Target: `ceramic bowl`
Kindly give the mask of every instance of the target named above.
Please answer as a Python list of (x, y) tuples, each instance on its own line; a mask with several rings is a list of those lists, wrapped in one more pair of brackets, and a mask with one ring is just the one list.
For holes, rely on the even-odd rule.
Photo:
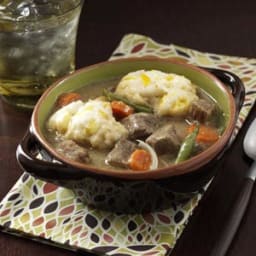
[[(105, 62), (83, 68), (53, 84), (42, 96), (35, 107), (32, 115), (30, 129), (17, 148), (17, 159), (23, 169), (36, 177), (79, 191), (84, 194), (85, 202), (96, 207), (120, 211), (132, 212), (154, 210), (160, 207), (167, 207), (171, 192), (194, 192), (201, 188), (212, 178), (216, 170), (216, 164), (221, 158), (230, 143), (237, 119), (244, 97), (244, 86), (238, 77), (226, 71), (213, 69), (204, 69), (170, 59), (142, 58), (132, 58)], [(95, 167), (70, 160), (57, 152), (50, 144), (44, 134), (45, 123), (55, 103), (58, 96), (65, 92), (74, 91), (89, 84), (105, 81), (118, 77), (139, 69), (154, 69), (184, 75), (212, 96), (225, 114), (225, 129), (220, 139), (208, 149), (186, 161), (179, 164), (151, 171), (140, 172), (99, 169)], [(37, 157), (40, 152), (40, 158)]]

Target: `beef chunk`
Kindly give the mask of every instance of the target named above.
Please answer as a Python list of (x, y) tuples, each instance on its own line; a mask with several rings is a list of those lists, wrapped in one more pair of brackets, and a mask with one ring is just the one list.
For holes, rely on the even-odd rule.
[(111, 164), (109, 165), (120, 167), (127, 168), (129, 163), (128, 162), (129, 158), (132, 153), (136, 148), (137, 147), (136, 143), (134, 143), (126, 139), (120, 139), (115, 145), (115, 146), (107, 156), (106, 159), (107, 163)]
[(58, 144), (57, 149), (58, 152), (71, 160), (81, 162), (86, 163), (90, 162), (89, 154), (87, 149), (79, 145), (72, 140), (64, 140)]
[(146, 139), (146, 142), (152, 146), (158, 154), (173, 153), (177, 152), (179, 149), (182, 142), (182, 139), (178, 136), (177, 132), (173, 123), (168, 123), (157, 130), (150, 136)]
[(199, 121), (200, 122), (204, 122), (214, 113), (215, 109), (215, 108), (214, 104), (209, 101), (205, 99), (199, 99), (199, 100), (192, 102), (189, 112), (193, 119), (195, 119)]
[(147, 137), (152, 134), (155, 130), (158, 124), (158, 117), (152, 114), (146, 113), (137, 113), (130, 115), (122, 120), (123, 125), (125, 126), (129, 133), (129, 138), (134, 139), (142, 139)]

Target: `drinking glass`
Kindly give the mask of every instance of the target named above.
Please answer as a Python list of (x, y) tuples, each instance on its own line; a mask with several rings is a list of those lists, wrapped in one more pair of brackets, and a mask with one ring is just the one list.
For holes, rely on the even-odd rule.
[(75, 68), (75, 50), (78, 24), (81, 11), (83, 4), (83, 0), (4, 0), (0, 2), (0, 94), (5, 101), (17, 107), (29, 109), (33, 109), (36, 102), (45, 89), (57, 79), (73, 72)]

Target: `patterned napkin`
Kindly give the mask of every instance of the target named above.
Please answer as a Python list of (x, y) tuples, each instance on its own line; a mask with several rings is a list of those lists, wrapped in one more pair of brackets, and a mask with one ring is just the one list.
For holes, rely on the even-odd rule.
[[(180, 236), (195, 208), (203, 196), (203, 192), (188, 197), (184, 200), (175, 201), (170, 209), (152, 213), (127, 215), (119, 214), (98, 210), (83, 204), (80, 198), (74, 195), (73, 191), (36, 179), (25, 172), (0, 203), (0, 226), (3, 231), (35, 240), (72, 250), (89, 251), (105, 255), (149, 255), (163, 256), (169, 254)], [(133, 34), (128, 34), (123, 38), (111, 57), (111, 59), (126, 57), (154, 56), (166, 58), (173, 57), (185, 62), (207, 67), (225, 69), (238, 75), (244, 83), (246, 88), (246, 98), (239, 117), (237, 128), (240, 128), (250, 109), (256, 95), (256, 59), (226, 56), (209, 53), (204, 53), (172, 44), (168, 45), (160, 44), (145, 36)]]

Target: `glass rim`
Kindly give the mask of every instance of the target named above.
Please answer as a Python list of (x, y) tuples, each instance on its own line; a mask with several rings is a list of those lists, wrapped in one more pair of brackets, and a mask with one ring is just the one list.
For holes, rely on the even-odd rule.
[(27, 19), (23, 20), (13, 19), (4, 18), (0, 17), (0, 22), (1, 24), (1, 20), (2, 21), (10, 23), (18, 23), (23, 24), (31, 22), (35, 22), (46, 21), (53, 19), (60, 18), (65, 16), (69, 13), (81, 6), (81, 9), (84, 1), (84, 0), (78, 0), (76, 4), (72, 7), (68, 9), (63, 13), (51, 16), (47, 16), (47, 17), (42, 16), (38, 19)]

